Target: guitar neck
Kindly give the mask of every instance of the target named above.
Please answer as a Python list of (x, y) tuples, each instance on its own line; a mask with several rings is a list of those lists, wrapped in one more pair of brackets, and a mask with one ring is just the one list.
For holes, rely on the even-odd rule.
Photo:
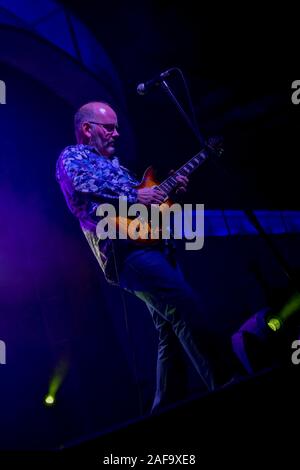
[(206, 160), (208, 156), (207, 152), (203, 149), (180, 168), (176, 171), (170, 176), (161, 183), (158, 187), (160, 189), (165, 193), (169, 195), (169, 193), (179, 184), (176, 180), (176, 176), (179, 175), (188, 176), (200, 166)]

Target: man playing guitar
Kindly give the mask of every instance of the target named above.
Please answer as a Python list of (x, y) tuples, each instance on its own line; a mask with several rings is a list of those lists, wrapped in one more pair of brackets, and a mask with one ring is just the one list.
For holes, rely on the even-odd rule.
[[(152, 408), (152, 412), (183, 397), (185, 387), (183, 370), (180, 378), (179, 366), (182, 362), (182, 351), (186, 353), (199, 375), (206, 389), (210, 391), (214, 389), (214, 380), (211, 365), (204, 345), (205, 341), (198, 341), (193, 324), (196, 318), (198, 322), (204, 315), (199, 309), (199, 300), (197, 295), (185, 280), (180, 269), (163, 239), (157, 244), (149, 246), (138, 245), (126, 240), (99, 239), (96, 232), (98, 220), (96, 213), (99, 204), (104, 203), (116, 204), (120, 198), (126, 196), (128, 203), (140, 203), (148, 206), (163, 203), (167, 197), (166, 188), (154, 186), (141, 186), (131, 172), (122, 166), (115, 154), (115, 141), (119, 137), (117, 114), (106, 102), (91, 102), (81, 107), (75, 115), (75, 129), (77, 144), (67, 147), (61, 154), (57, 163), (56, 176), (71, 212), (79, 219), (80, 225), (108, 281), (133, 293), (146, 303), (158, 332), (158, 347), (156, 391)], [(178, 173), (173, 178), (173, 190), (186, 191), (188, 180), (187, 175)], [(207, 341), (208, 335), (203, 326), (200, 336)], [(180, 387), (175, 388), (173, 384), (179, 378)]]

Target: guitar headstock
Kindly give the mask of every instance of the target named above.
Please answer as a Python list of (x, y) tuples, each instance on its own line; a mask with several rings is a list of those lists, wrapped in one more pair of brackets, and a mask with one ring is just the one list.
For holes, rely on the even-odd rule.
[(210, 137), (207, 141), (205, 147), (211, 152), (219, 157), (220, 157), (223, 155), (224, 151), (224, 142), (223, 137), (219, 136), (213, 136), (215, 137)]

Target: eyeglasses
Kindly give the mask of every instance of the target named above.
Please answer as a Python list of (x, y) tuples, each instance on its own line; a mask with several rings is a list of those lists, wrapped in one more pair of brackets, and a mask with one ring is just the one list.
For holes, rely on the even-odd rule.
[(94, 124), (102, 126), (108, 133), (114, 133), (112, 132), (117, 131), (118, 133), (118, 124), (110, 123), (105, 124), (97, 122), (89, 121), (87, 121), (91, 124)]

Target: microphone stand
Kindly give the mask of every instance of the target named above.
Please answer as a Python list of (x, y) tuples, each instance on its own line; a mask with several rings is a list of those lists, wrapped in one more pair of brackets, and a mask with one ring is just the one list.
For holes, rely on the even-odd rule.
[(174, 103), (178, 110), (194, 133), (200, 144), (203, 148), (205, 145), (205, 139), (198, 128), (192, 121), (181, 105), (171, 89), (165, 80), (162, 80), (160, 83), (163, 89), (171, 99)]
[[(254, 212), (248, 208), (243, 208), (243, 211), (250, 222), (267, 244), (273, 254), (283, 272), (295, 289), (300, 293), (300, 285), (295, 279), (290, 267), (282, 255), (264, 229)], [(184, 119), (193, 132), (202, 147), (205, 147), (205, 139), (195, 123), (194, 124), (183, 108), (165, 80), (161, 80), (160, 85), (173, 102)], [(235, 187), (238, 186), (232, 175), (230, 174), (213, 159), (214, 164), (233, 182)], [(244, 200), (244, 193), (243, 198)]]

